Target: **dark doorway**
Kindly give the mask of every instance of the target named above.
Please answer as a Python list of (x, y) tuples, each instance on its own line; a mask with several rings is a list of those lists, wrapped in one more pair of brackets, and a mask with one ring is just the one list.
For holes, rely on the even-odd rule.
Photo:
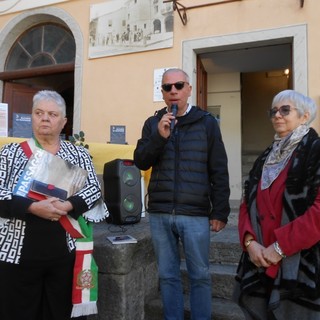
[(54, 90), (60, 93), (66, 101), (66, 108), (68, 121), (62, 133), (66, 139), (72, 135), (73, 127), (74, 95), (74, 72), (75, 50), (75, 41), (70, 31), (63, 26), (53, 23), (35, 25), (23, 33), (12, 46), (5, 63), (5, 71), (0, 73), (0, 78), (4, 83), (3, 98), (3, 102), (8, 103), (8, 113), (9, 119), (8, 128), (10, 137), (12, 132), (12, 117), (13, 113), (31, 113), (33, 95), (38, 91), (46, 89), (50, 90)]

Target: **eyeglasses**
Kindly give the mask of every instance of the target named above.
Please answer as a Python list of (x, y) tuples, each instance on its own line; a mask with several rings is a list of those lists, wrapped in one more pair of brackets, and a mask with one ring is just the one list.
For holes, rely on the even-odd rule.
[(171, 83), (164, 84), (161, 86), (164, 91), (169, 92), (172, 90), (172, 86), (173, 86), (178, 90), (184, 89), (183, 88), (185, 84), (185, 83), (189, 84), (188, 82), (180, 81), (178, 81), (178, 82), (170, 84)]
[(289, 106), (291, 105), (282, 105), (282, 106), (278, 108), (276, 107), (271, 108), (269, 111), (269, 116), (270, 118), (274, 118), (278, 112), (278, 110), (281, 116), (285, 116), (289, 115), (290, 111), (296, 108)]

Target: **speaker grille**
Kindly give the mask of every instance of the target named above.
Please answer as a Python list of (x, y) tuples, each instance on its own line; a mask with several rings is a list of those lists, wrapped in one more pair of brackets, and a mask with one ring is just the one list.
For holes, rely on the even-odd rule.
[(142, 204), (141, 197), (141, 174), (139, 169), (134, 164), (133, 160), (123, 159), (116, 159), (105, 164), (103, 176), (104, 184), (104, 198), (110, 214), (108, 221), (117, 224), (132, 224), (140, 221), (141, 217)]

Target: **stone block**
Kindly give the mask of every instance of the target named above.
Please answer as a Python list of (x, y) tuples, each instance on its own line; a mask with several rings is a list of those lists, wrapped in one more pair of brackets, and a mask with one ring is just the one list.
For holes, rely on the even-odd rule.
[[(159, 287), (156, 261), (153, 249), (149, 227), (148, 217), (142, 219), (138, 224), (119, 226), (108, 224), (105, 221), (94, 226), (94, 256), (99, 268), (99, 275), (98, 284), (99, 286), (98, 315), (88, 317), (88, 320), (108, 319), (117, 320), (129, 319), (132, 320), (144, 320), (144, 316), (145, 302), (157, 296)], [(114, 245), (106, 238), (116, 234), (129, 234), (136, 238), (138, 242), (134, 244), (120, 244)]]

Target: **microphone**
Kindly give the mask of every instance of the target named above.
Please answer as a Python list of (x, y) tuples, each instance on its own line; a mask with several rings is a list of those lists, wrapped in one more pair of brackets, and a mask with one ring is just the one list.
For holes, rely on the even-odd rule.
[[(172, 104), (171, 109), (172, 114), (175, 118), (178, 110), (178, 108), (177, 104)], [(174, 129), (175, 123), (175, 119), (172, 119), (170, 125), (170, 130), (172, 131)]]

